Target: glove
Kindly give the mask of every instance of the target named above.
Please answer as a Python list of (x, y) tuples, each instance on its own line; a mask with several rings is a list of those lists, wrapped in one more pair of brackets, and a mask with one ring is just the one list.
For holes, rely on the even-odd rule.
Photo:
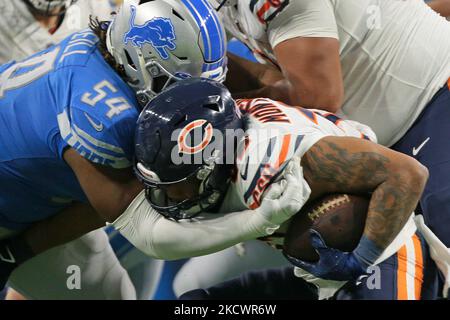
[(34, 254), (29, 246), (22, 237), (18, 236), (18, 237), (9, 238), (4, 240), (0, 240), (0, 291), (3, 290), (10, 276), (14, 270), (24, 262), (33, 257)]
[(308, 185), (304, 179), (302, 169), (300, 165), (300, 159), (294, 157), (286, 167), (283, 173), (284, 177), (279, 181), (272, 184), (264, 196), (260, 207), (254, 210), (252, 221), (257, 229), (261, 230), (260, 236), (265, 236), (273, 234), (282, 224), (292, 218), (295, 214), (299, 212), (310, 196), (311, 191)]
[(315, 263), (311, 263), (285, 255), (288, 260), (296, 266), (310, 273), (319, 278), (328, 280), (343, 281), (356, 280), (362, 275), (367, 273), (367, 268), (372, 265), (381, 255), (383, 251), (374, 245), (372, 241), (363, 236), (359, 245), (353, 252), (343, 252), (339, 250), (328, 247), (320, 234), (315, 230), (310, 230), (312, 244), (319, 255), (319, 261)]

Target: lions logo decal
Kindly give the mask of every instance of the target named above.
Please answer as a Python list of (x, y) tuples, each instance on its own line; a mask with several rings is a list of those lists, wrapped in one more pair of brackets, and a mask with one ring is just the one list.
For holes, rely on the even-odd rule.
[(124, 43), (127, 44), (131, 41), (133, 45), (142, 48), (143, 44), (147, 43), (153, 46), (163, 60), (169, 59), (169, 55), (167, 51), (168, 50), (174, 51), (177, 47), (175, 43), (176, 38), (173, 25), (169, 18), (156, 17), (141, 26), (135, 24), (136, 12), (136, 7), (132, 6), (131, 8), (132, 14), (130, 21), (130, 28), (124, 37)]

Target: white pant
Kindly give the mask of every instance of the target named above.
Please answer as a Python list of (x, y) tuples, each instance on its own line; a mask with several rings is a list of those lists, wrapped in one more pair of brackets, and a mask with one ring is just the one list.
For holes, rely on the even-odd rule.
[(284, 258), (281, 252), (258, 240), (246, 242), (237, 246), (209, 255), (190, 259), (180, 270), (177, 274), (174, 281), (173, 288), (176, 295), (178, 297), (187, 292), (196, 289), (203, 288), (205, 289), (225, 281), (238, 277), (242, 274), (250, 271), (287, 266), (291, 264)]
[[(108, 238), (103, 230), (96, 230), (68, 244), (55, 248), (33, 258), (22, 265), (14, 271), (10, 278), (9, 285), (28, 299), (63, 300), (81, 299), (86, 300), (136, 300), (136, 293), (133, 285), (126, 271), (120, 264), (109, 243)], [(76, 278), (80, 274), (80, 286), (78, 289)]]
[(164, 261), (152, 258), (133, 246), (131, 243), (123, 238), (118, 231), (111, 228), (107, 228), (107, 232), (116, 254), (121, 264), (126, 270), (136, 290), (137, 300), (148, 300), (153, 298), (157, 290), (163, 271), (164, 265)]

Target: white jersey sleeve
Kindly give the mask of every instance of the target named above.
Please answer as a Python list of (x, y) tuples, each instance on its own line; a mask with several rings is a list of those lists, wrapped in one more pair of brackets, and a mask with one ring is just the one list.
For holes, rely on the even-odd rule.
[(284, 2), (289, 2), (285, 9), (275, 16), (271, 21), (267, 22), (267, 31), (270, 44), (273, 48), (281, 42), (297, 37), (325, 37), (339, 39), (338, 34), (338, 29), (335, 17), (334, 8), (329, 0), (304, 0), (300, 1), (290, 0), (284, 0)]
[(313, 145), (326, 136), (348, 136), (375, 141), (375, 134), (367, 127), (358, 123), (341, 119), (334, 114), (318, 110), (310, 110), (297, 107), (293, 107), (268, 99), (254, 99), (250, 100), (238, 100), (238, 105), (247, 122), (244, 138), (237, 151), (237, 172), (234, 183), (235, 193), (240, 196), (240, 202), (248, 208), (253, 209), (259, 207), (264, 193), (271, 183), (281, 175), (287, 163), (295, 156), (301, 158)]

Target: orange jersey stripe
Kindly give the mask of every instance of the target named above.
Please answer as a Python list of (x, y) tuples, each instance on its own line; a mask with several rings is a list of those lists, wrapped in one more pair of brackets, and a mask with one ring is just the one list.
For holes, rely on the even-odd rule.
[(397, 270), (397, 299), (400, 300), (408, 300), (407, 285), (407, 249), (405, 244), (397, 253), (397, 259), (398, 263)]
[(265, 21), (263, 17), (264, 13), (266, 13), (271, 7), (271, 3), (270, 5), (269, 1), (265, 1), (267, 2), (262, 6), (260, 10), (259, 9), (257, 13), (258, 19), (259, 19), (261, 23), (265, 24)]
[(424, 274), (423, 267), (424, 264), (423, 259), (423, 254), (421, 244), (419, 237), (415, 234), (413, 237), (414, 248), (415, 254), (415, 277), (414, 282), (415, 294), (415, 298), (416, 300), (420, 300), (421, 296), (421, 292), (423, 280), (423, 272)]
[(290, 134), (283, 136), (283, 141), (282, 146), (279, 157), (276, 164), (275, 163), (275, 168), (279, 168), (285, 161), (287, 157), (291, 140), (291, 134)]
[(295, 107), (294, 109), (298, 111), (301, 115), (305, 117), (309, 120), (318, 125), (317, 114), (312, 111), (307, 110), (300, 107)]

